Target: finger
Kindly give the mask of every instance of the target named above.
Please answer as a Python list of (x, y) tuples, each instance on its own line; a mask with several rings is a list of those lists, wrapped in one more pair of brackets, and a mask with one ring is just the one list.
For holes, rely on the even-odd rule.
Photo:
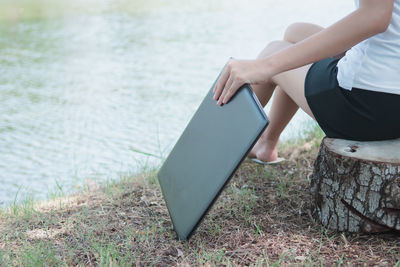
[(234, 81), (234, 77), (231, 72), (231, 74), (228, 79), (223, 90), (221, 95), (220, 96), (218, 100), (218, 105), (222, 105), (223, 104), (223, 100), (227, 94), (229, 89), (233, 83)]
[(216, 100), (218, 100), (221, 94), (223, 89), (225, 86), (225, 84), (229, 77), (229, 73), (230, 71), (225, 67), (220, 77), (216, 83), (216, 85), (214, 89), (214, 95), (213, 99)]
[(216, 100), (219, 98), (222, 91), (225, 86), (225, 84), (229, 77), (231, 68), (230, 63), (233, 58), (231, 56), (230, 58), (226, 64), (225, 65), (219, 77), (218, 78), (213, 90), (214, 95), (213, 99)]
[[(224, 91), (227, 91), (230, 87), (231, 89), (232, 84), (234, 83), (235, 77), (234, 73), (232, 72), (231, 72), (229, 77), (225, 85), (225, 89)], [(226, 95), (227, 92), (225, 92)], [(223, 99), (222, 96), (221, 98)]]
[(235, 80), (237, 81), (234, 81), (227, 91), (227, 92), (224, 97), (223, 99), (222, 97), (222, 103), (225, 104), (229, 102), (230, 100), (238, 90), (243, 84), (239, 81)]

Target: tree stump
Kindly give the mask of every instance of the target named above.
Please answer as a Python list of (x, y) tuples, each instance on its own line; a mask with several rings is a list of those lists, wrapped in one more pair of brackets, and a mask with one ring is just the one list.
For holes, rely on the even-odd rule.
[(338, 139), (325, 138), (322, 142), (318, 156), (314, 163), (314, 170), (311, 176), (311, 191), (314, 201), (313, 217), (329, 228), (340, 231), (373, 233), (391, 231), (400, 231), (400, 139), (374, 142), (361, 142)]

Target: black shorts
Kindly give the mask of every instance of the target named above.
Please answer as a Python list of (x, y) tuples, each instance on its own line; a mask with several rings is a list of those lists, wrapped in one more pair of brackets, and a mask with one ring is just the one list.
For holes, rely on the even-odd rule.
[(338, 59), (328, 58), (315, 63), (310, 68), (306, 76), (305, 83), (305, 96), (309, 106), (317, 122), (327, 137), (363, 141), (384, 140), (398, 138), (400, 137), (400, 95), (373, 91), (354, 88), (350, 91), (340, 87), (337, 80), (337, 66)]

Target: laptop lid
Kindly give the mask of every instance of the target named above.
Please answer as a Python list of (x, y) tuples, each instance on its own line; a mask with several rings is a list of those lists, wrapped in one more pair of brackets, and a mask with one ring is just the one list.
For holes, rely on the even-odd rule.
[(268, 120), (261, 105), (249, 85), (243, 85), (227, 104), (218, 106), (213, 98), (212, 87), (202, 102), (162, 166), (158, 173), (158, 180), (175, 230), (179, 239), (183, 240), (189, 238), (236, 170), (268, 124)]

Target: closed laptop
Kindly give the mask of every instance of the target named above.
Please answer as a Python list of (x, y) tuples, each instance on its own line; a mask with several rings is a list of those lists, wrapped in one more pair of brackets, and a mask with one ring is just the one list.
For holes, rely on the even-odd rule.
[(249, 85), (243, 85), (231, 100), (226, 105), (218, 106), (213, 98), (212, 87), (202, 102), (158, 172), (158, 179), (175, 230), (180, 240), (189, 238), (234, 173), (264, 130), (269, 122), (258, 100)]

